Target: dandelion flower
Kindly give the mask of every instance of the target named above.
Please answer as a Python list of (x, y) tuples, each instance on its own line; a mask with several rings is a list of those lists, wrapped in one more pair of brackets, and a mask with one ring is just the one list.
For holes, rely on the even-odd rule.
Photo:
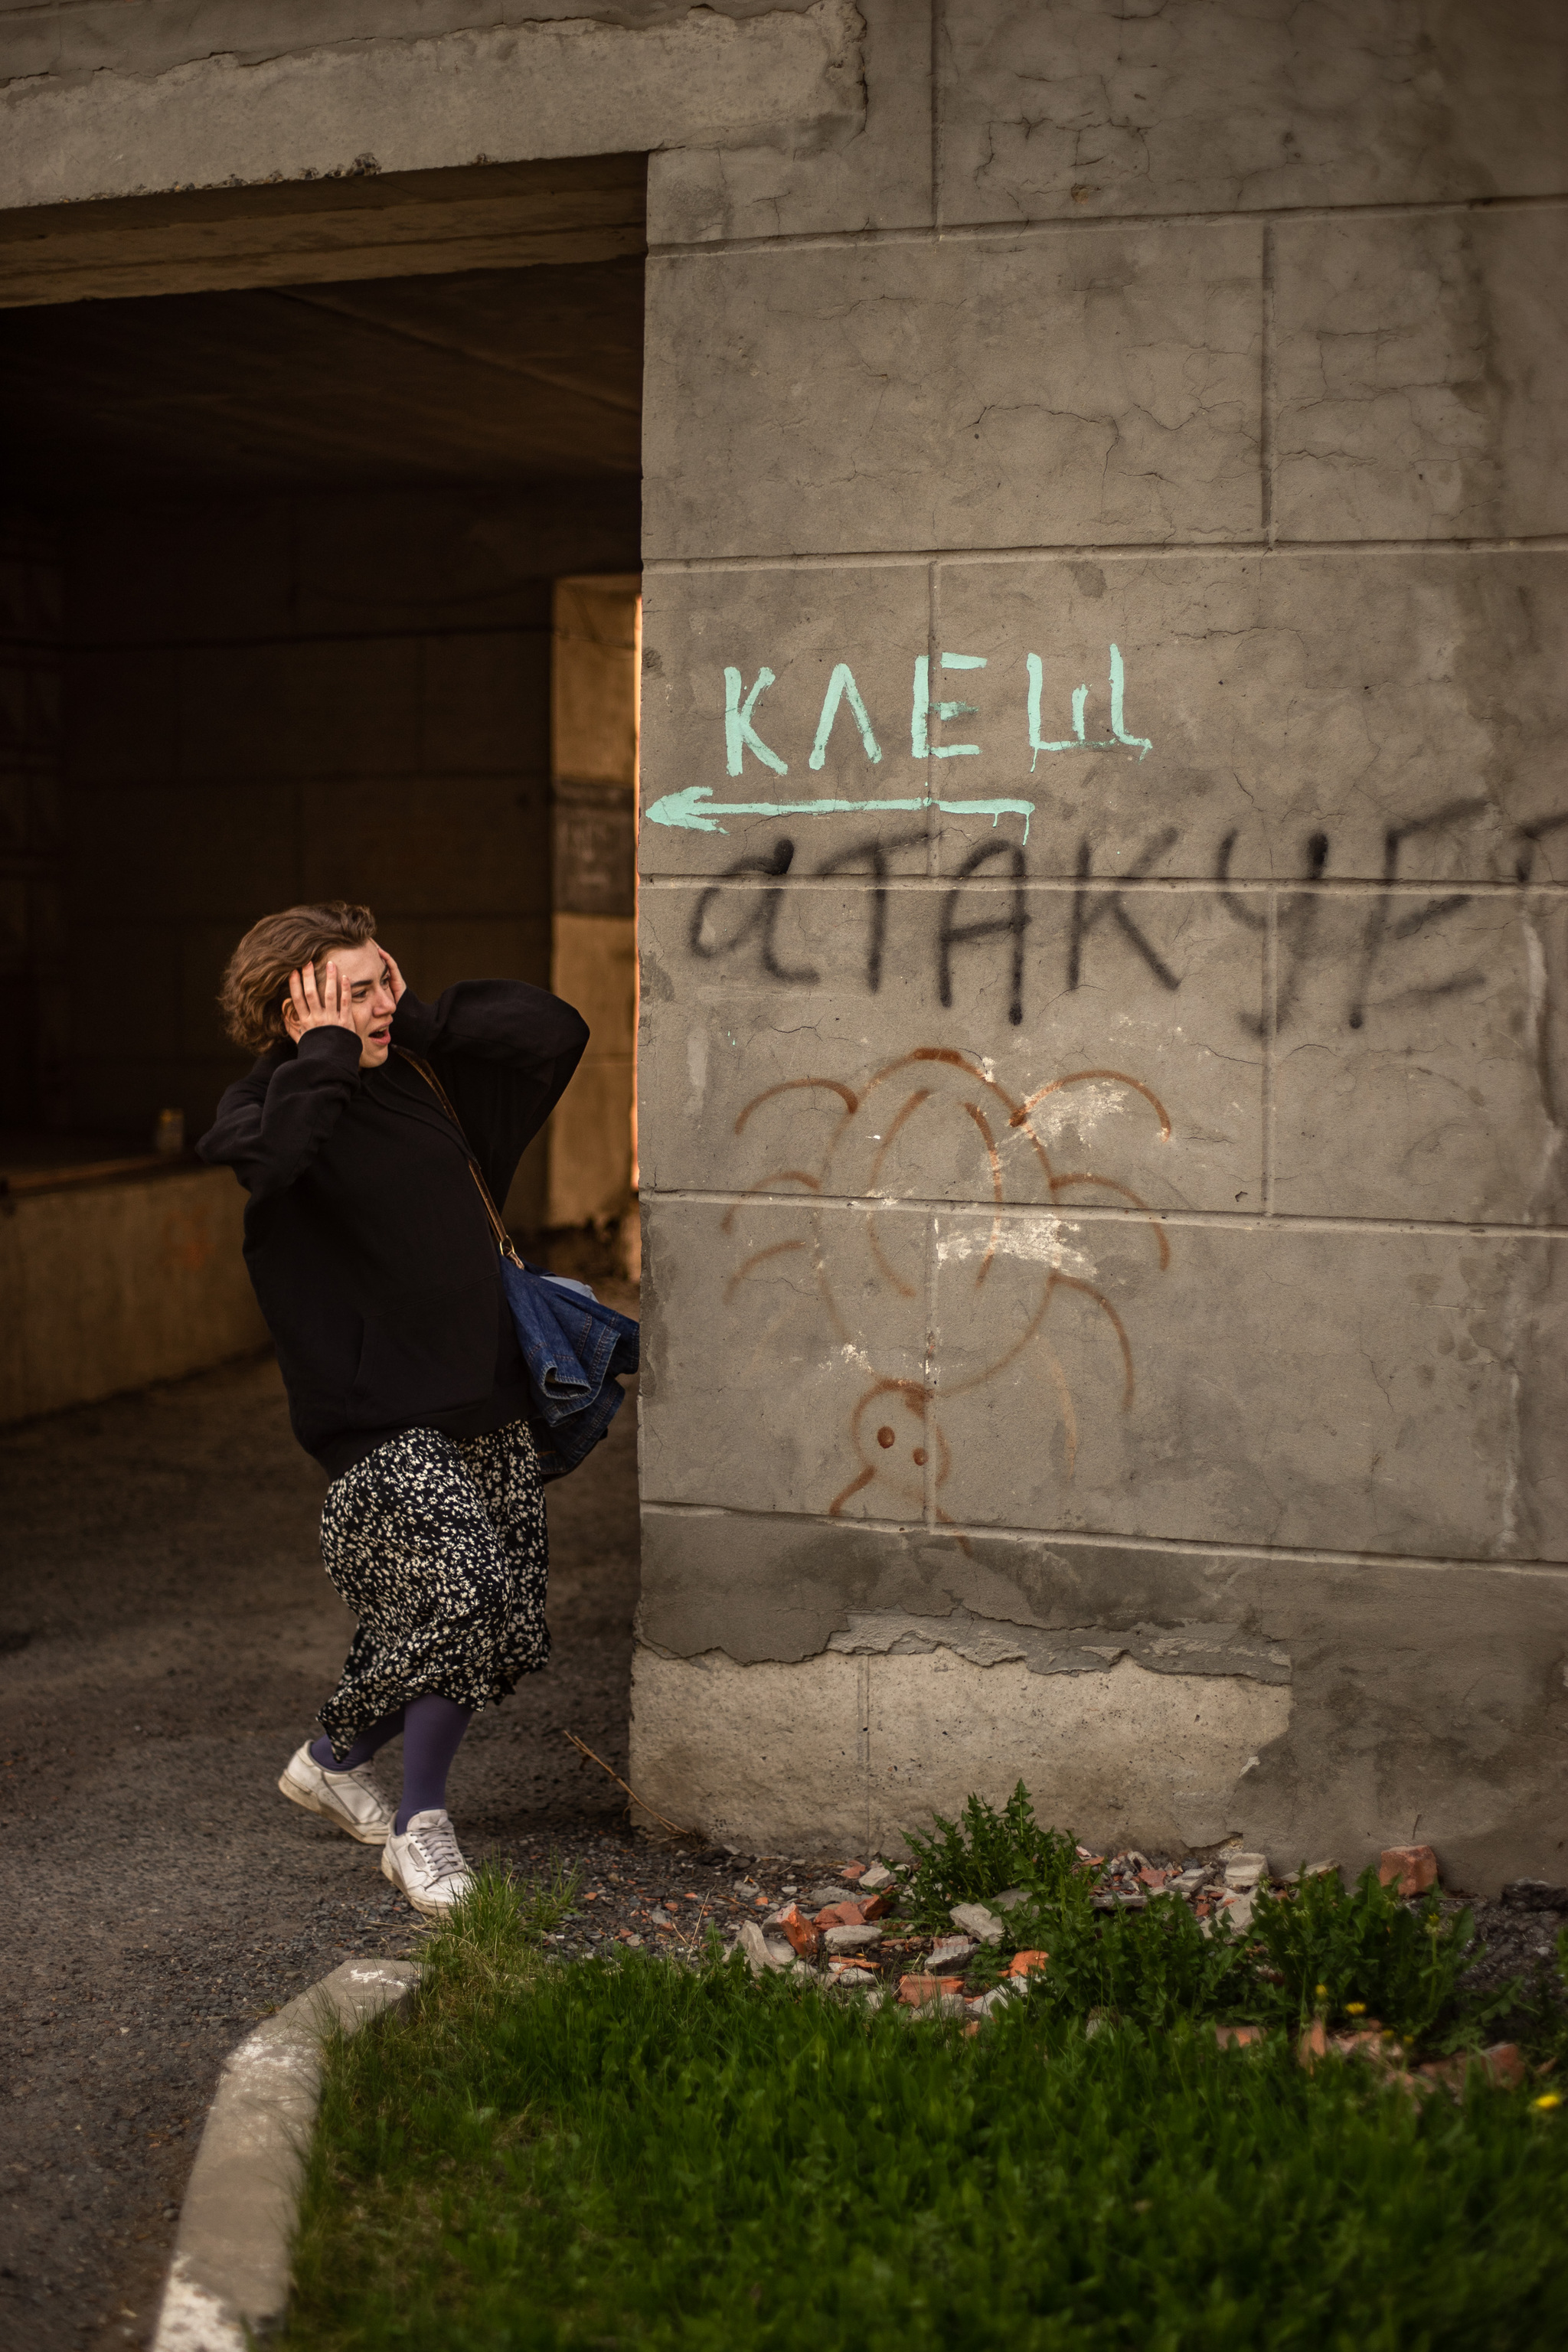
[(1364, 2002), (1356, 2001), (1346, 2004), (1346, 2013), (1351, 2016), (1360, 2016), (1365, 2013), (1366, 2006)]
[(1562, 2105), (1562, 2095), (1555, 2092), (1549, 2092), (1539, 2096), (1531, 2103), (1535, 2110), (1552, 2110)]
[(1320, 1983), (1314, 1987), (1315, 1997), (1321, 1999), (1327, 1997), (1328, 1990), (1326, 1984)]

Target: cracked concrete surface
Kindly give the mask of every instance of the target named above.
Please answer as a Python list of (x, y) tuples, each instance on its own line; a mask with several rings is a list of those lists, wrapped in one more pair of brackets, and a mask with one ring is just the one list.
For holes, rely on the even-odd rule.
[[(72, 63), (13, 75), (0, 89), (0, 120), (5, 126), (0, 205), (28, 205), (362, 172), (402, 173), (466, 163), (780, 139), (807, 149), (853, 136), (866, 112), (857, 13), (848, 0), (814, 0), (760, 10), (742, 6), (595, 12), (518, 9), (430, 34), (404, 21), (368, 37), (320, 46), (320, 12), (268, 40), (267, 12), (230, 5), (213, 43), (189, 39), (189, 9), (169, 10), (147, 50), (99, 10), (92, 29), (106, 45), (89, 65)], [(216, 46), (224, 32), (242, 47)]]

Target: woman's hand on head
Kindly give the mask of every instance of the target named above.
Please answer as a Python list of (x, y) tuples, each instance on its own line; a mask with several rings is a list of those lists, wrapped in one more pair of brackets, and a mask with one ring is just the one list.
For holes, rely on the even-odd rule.
[(379, 942), (373, 942), (376, 951), (381, 957), (386, 968), (389, 983), (395, 1004), (400, 1002), (407, 985), (395, 959)]
[(344, 991), (341, 971), (335, 961), (328, 960), (319, 979), (312, 962), (289, 974), (289, 1001), (283, 1008), (284, 1025), (290, 1039), (296, 1043), (309, 1030), (337, 1026), (358, 1034), (351, 1003)]

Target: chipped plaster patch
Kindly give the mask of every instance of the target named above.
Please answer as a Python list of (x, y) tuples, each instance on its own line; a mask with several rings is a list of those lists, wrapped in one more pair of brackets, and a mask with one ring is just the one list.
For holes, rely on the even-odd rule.
[(1068, 1271), (1088, 1276), (1094, 1271), (1088, 1255), (1068, 1245), (1064, 1239), (1064, 1221), (1053, 1215), (1021, 1216), (1005, 1213), (994, 1219), (994, 1224), (972, 1218), (962, 1224), (943, 1226), (939, 1221), (936, 1252), (939, 1265), (990, 1255), (1003, 1255), (1043, 1265), (1053, 1271)]
[(1086, 1835), (1179, 1850), (1215, 1843), (1248, 1824), (1237, 1792), (1257, 1781), (1248, 1765), (1289, 1728), (1291, 1690), (1249, 1678), (1152, 1671), (1124, 1655), (1106, 1671), (1038, 1675), (1016, 1658), (984, 1665), (949, 1648), (848, 1655), (832, 1650), (795, 1664), (738, 1665), (721, 1653), (683, 1660), (643, 1647), (635, 1659), (632, 1780), (653, 1805), (739, 1848), (806, 1853), (847, 1841), (850, 1850), (902, 1851), (906, 1828), (922, 1826), (935, 1811), (955, 1815), (972, 1790), (1000, 1803), (1021, 1776), (1042, 1820)]

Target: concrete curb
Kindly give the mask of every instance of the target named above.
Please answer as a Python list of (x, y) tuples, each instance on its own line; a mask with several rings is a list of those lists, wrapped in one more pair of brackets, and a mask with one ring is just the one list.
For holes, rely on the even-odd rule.
[(348, 1961), (249, 2033), (225, 2062), (186, 2191), (152, 2352), (247, 2352), (250, 2330), (260, 2335), (281, 2321), (289, 2291), (291, 2243), (306, 2147), (319, 2100), (321, 2038), (335, 2026), (351, 2032), (408, 1998), (418, 1981), (419, 1966), (408, 1960)]

